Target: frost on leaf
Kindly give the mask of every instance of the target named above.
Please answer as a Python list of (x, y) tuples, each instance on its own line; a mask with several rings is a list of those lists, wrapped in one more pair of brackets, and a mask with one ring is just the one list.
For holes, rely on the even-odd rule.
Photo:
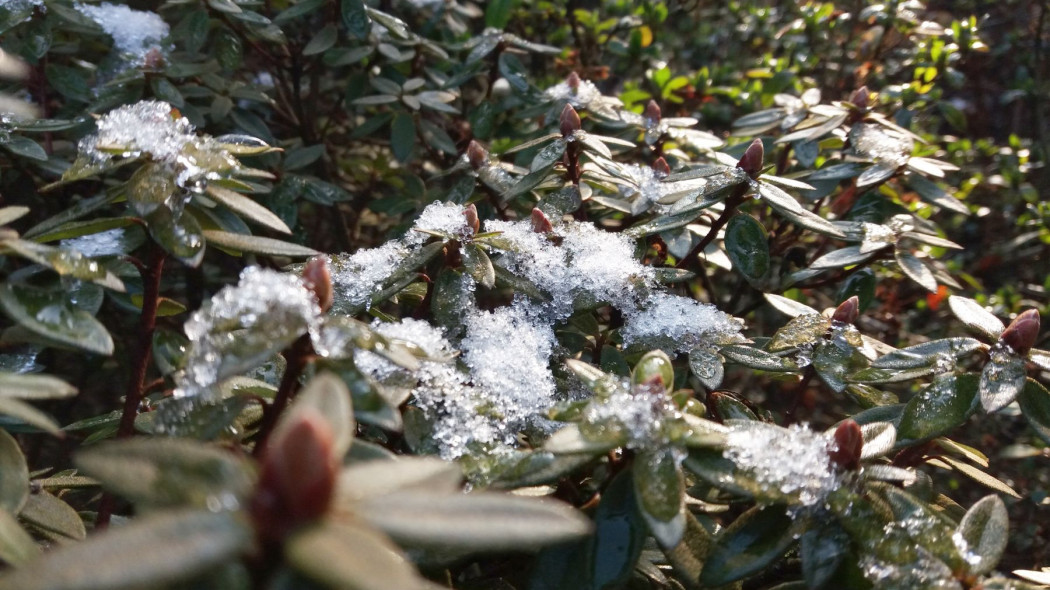
[(797, 424), (787, 428), (782, 428), (769, 424), (751, 421), (732, 425), (722, 455), (734, 463), (738, 469), (754, 479), (759, 489), (756, 495), (763, 499), (775, 501), (786, 497), (794, 500), (806, 507), (814, 507), (822, 504), (827, 496), (840, 486), (840, 477), (833, 468), (829, 455), (834, 443), (824, 435)]
[(410, 373), (371, 353), (361, 352), (354, 357), (358, 368), (385, 386), (411, 387), (413, 403), (423, 410), (433, 425), (431, 435), (442, 457), (451, 460), (470, 453), (497, 453), (512, 448), (518, 434), (536, 422), (543, 411), (553, 404), (555, 392), (554, 381), (548, 365), (554, 342), (553, 329), (531, 322), (524, 309), (512, 306), (498, 309), (492, 312), (471, 310), (466, 319), (467, 332), (460, 345), (464, 371), (451, 361), (456, 351), (439, 330), (424, 321), (407, 319), (397, 323), (374, 323), (373, 328), (383, 336), (417, 344), (428, 356), (438, 360), (423, 361), (418, 370)]
[(644, 306), (625, 312), (625, 324), (621, 332), (625, 347), (640, 344), (676, 352), (685, 352), (704, 345), (725, 344), (740, 340), (741, 324), (731, 316), (718, 310), (714, 305), (699, 302), (690, 298), (657, 291), (648, 297)]
[(127, 243), (127, 237), (128, 231), (124, 228), (117, 228), (97, 233), (64, 240), (60, 242), (63, 248), (76, 251), (87, 257), (110, 256), (124, 253), (124, 249)]
[(568, 80), (559, 83), (549, 88), (544, 91), (545, 96), (553, 102), (566, 102), (577, 110), (587, 110), (604, 117), (613, 119), (617, 118), (617, 111), (623, 107), (622, 102), (615, 98), (604, 96), (593, 82), (577, 79), (572, 83)]
[(86, 177), (128, 160), (148, 158), (152, 166), (141, 168), (129, 185), (129, 200), (139, 215), (147, 216), (162, 203), (177, 216), (191, 197), (204, 191), (209, 181), (218, 179), (241, 168), (237, 160), (216, 141), (208, 136), (197, 137), (192, 124), (168, 103), (157, 101), (143, 101), (115, 109), (97, 120), (97, 132), (80, 140), (77, 160), (64, 176), (67, 181)]
[(608, 396), (594, 399), (586, 408), (581, 426), (585, 436), (592, 435), (599, 439), (610, 438), (622, 438), (626, 440), (625, 447), (637, 450), (655, 450), (665, 447), (669, 442), (666, 426), (669, 420), (680, 418), (680, 413), (663, 384), (643, 384), (633, 387), (626, 380)]
[(241, 273), (239, 284), (222, 289), (186, 322), (184, 329), (190, 344), (183, 371), (177, 376), (174, 396), (178, 398), (199, 397), (212, 402), (218, 394), (215, 386), (225, 379), (255, 367), (305, 334), (316, 334), (322, 318), (315, 297), (297, 276), (250, 266)]
[(75, 6), (78, 11), (95, 21), (113, 40), (115, 49), (132, 65), (136, 66), (144, 64), (150, 51), (165, 52), (161, 43), (169, 35), (169, 27), (160, 16), (152, 12), (134, 10), (125, 5), (104, 2), (98, 5), (93, 5), (78, 3)]
[(451, 238), (461, 240), (473, 236), (473, 230), (468, 226), (463, 206), (454, 203), (434, 202), (427, 206), (415, 221), (411, 232), (405, 236), (405, 241), (410, 244), (417, 245), (426, 241), (428, 237), (427, 232), (435, 232)]
[(890, 167), (896, 168), (908, 163), (913, 144), (911, 139), (887, 129), (881, 125), (859, 123), (850, 130), (850, 141), (854, 152), (856, 156)]

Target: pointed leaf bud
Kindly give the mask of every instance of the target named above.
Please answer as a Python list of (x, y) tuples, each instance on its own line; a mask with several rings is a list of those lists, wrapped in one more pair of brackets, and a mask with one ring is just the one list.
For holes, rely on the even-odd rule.
[(268, 443), (263, 457), (259, 480), (250, 510), (259, 534), (278, 541), (300, 526), (316, 520), (326, 513), (333, 498), (338, 472), (338, 459), (333, 452), (334, 435), (326, 419), (314, 410), (295, 413), (291, 421), (278, 428)]
[(1001, 334), (1000, 341), (1008, 345), (1018, 354), (1025, 356), (1035, 344), (1040, 330), (1040, 315), (1036, 309), (1030, 309), (1017, 316)]
[(853, 104), (858, 110), (867, 110), (869, 106), (870, 92), (866, 86), (862, 86), (855, 90), (852, 94), (849, 102)]
[(531, 214), (531, 222), (532, 228), (535, 233), (548, 233), (553, 231), (553, 227), (548, 217), (538, 208), (533, 208)]
[(837, 307), (832, 317), (832, 321), (837, 321), (846, 324), (851, 324), (855, 322), (859, 314), (859, 300), (858, 296), (852, 296)]
[(632, 385), (650, 387), (654, 385), (662, 385), (666, 390), (674, 387), (674, 371), (672, 361), (664, 351), (657, 350), (650, 352), (643, 356), (635, 366), (632, 375)]
[(656, 171), (657, 175), (662, 177), (670, 174), (671, 170), (665, 158), (660, 157), (652, 164), (652, 168)]
[(764, 156), (764, 147), (760, 138), (755, 138), (749, 146), (739, 161), (737, 167), (745, 171), (752, 179), (756, 178), (761, 172), (763, 166)]
[(661, 109), (655, 100), (650, 100), (645, 108), (643, 115), (646, 118), (650, 125), (654, 125), (660, 122), (662, 115)]
[(581, 128), (581, 120), (577, 112), (570, 104), (566, 104), (560, 116), (560, 131), (564, 137), (568, 137)]
[(322, 256), (318, 256), (308, 261), (304, 268), (302, 277), (306, 288), (312, 292), (316, 299), (322, 313), (326, 312), (331, 308), (333, 301), (333, 292), (330, 272), (327, 266), (326, 258)]
[(471, 140), (467, 148), (467, 157), (472, 169), (477, 170), (487, 165), (488, 164), (489, 156), (488, 152), (475, 140)]
[(860, 465), (861, 454), (863, 446), (863, 435), (860, 426), (853, 419), (848, 419), (839, 425), (833, 434), (835, 448), (829, 452), (829, 457), (832, 463), (846, 470), (857, 470)]
[(476, 207), (474, 204), (470, 204), (464, 208), (463, 213), (467, 224), (475, 235), (480, 231), (480, 221)]
[(578, 72), (572, 71), (567, 77), (565, 81), (567, 86), (575, 92), (579, 88), (581, 81), (581, 79), (577, 73)]

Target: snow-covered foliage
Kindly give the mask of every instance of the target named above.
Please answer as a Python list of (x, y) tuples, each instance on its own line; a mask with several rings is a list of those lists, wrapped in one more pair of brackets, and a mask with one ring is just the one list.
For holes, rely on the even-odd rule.
[(829, 454), (835, 444), (824, 435), (797, 424), (784, 429), (767, 423), (747, 421), (731, 427), (723, 453), (740, 470), (753, 477), (762, 488), (774, 496), (784, 496), (797, 497), (799, 503), (808, 508), (822, 504), (827, 496), (841, 485), (841, 478), (833, 468)]
[(162, 43), (169, 33), (169, 26), (160, 16), (152, 12), (135, 10), (125, 5), (103, 2), (97, 5), (78, 3), (75, 6), (78, 11), (95, 21), (113, 40), (115, 50), (131, 65), (142, 65), (151, 51), (163, 53), (165, 49)]

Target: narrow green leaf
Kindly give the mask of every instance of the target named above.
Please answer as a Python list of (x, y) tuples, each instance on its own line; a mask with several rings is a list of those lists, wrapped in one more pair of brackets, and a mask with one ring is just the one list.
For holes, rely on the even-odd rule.
[(145, 508), (193, 506), (214, 509), (246, 498), (253, 484), (244, 460), (217, 447), (188, 439), (166, 438), (135, 438), (98, 444), (79, 453), (74, 461), (83, 473), (100, 481), (104, 487)]
[(931, 292), (936, 292), (938, 287), (938, 282), (932, 271), (920, 260), (914, 255), (904, 251), (898, 250), (895, 253), (896, 260), (902, 272), (909, 278)]
[(336, 43), (338, 36), (338, 30), (334, 24), (330, 23), (323, 27), (316, 33), (302, 50), (303, 56), (310, 56), (322, 53), (330, 48)]
[(472, 243), (462, 245), (462, 258), (465, 269), (474, 280), (483, 286), (490, 288), (494, 286), (496, 277), (493, 265), (487, 253), (478, 245)]
[(950, 296), (948, 301), (951, 309), (958, 319), (970, 328), (978, 331), (993, 340), (997, 340), (1005, 328), (1001, 321), (974, 300), (959, 296)]
[(289, 242), (264, 237), (239, 234), (218, 230), (203, 230), (203, 236), (207, 241), (213, 243), (217, 246), (243, 252), (248, 252), (273, 256), (283, 256), (297, 258), (316, 256), (320, 253), (310, 248)]
[(105, 588), (156, 588), (192, 578), (196, 575), (250, 550), (253, 540), (252, 528), (231, 513), (181, 510), (141, 518), (126, 526), (110, 529), (84, 542), (60, 546), (22, 568), (11, 570), (0, 576), (0, 588), (7, 590), (89, 590)]
[(404, 491), (366, 500), (360, 504), (358, 515), (389, 535), (401, 545), (479, 551), (526, 550), (583, 536), (591, 532), (591, 522), (579, 512), (561, 502), (494, 493), (444, 494)]
[(992, 349), (989, 359), (982, 371), (979, 384), (981, 402), (986, 412), (992, 413), (1008, 405), (1015, 400), (1025, 386), (1027, 377), (1026, 366), (1026, 359), (1010, 350), (1000, 350), (997, 346)]
[(392, 589), (421, 590), (441, 588), (419, 577), (413, 566), (389, 540), (378, 532), (364, 527), (330, 523), (321, 523), (294, 535), (285, 546), (285, 556), (290, 565), (311, 579), (322, 584), (326, 587), (353, 590), (387, 590)]
[(25, 399), (54, 399), (70, 397), (77, 393), (77, 389), (59, 378), (48, 375), (36, 374), (20, 374), (0, 372), (0, 397), (7, 397)]
[(1050, 444), (1050, 391), (1033, 379), (1028, 378), (1018, 400), (1022, 412), (1031, 427), (1040, 438)]
[(29, 476), (26, 460), (17, 442), (6, 430), (0, 429), (0, 509), (11, 514), (17, 514), (25, 504), (29, 493)]
[(53, 435), (61, 436), (61, 426), (51, 417), (33, 406), (26, 403), (18, 399), (0, 397), (0, 415), (12, 417), (23, 422), (28, 425), (39, 429)]
[(808, 587), (815, 589), (824, 587), (835, 573), (849, 552), (850, 540), (846, 533), (834, 518), (815, 518), (810, 528), (800, 537), (800, 554), (803, 574)]
[(205, 242), (202, 236), (202, 230), (196, 219), (190, 213), (184, 213), (176, 220), (167, 206), (159, 205), (146, 218), (150, 234), (157, 243), (167, 252), (191, 268), (198, 267), (203, 259), (205, 249)]
[(727, 345), (718, 350), (728, 361), (755, 369), (776, 372), (797, 372), (799, 368), (796, 363), (789, 358), (781, 357), (766, 351), (746, 345)]
[(30, 495), (25, 506), (19, 514), (19, 518), (44, 535), (56, 541), (69, 540), (82, 540), (87, 536), (84, 524), (77, 512), (67, 503), (44, 490)]
[[(30, 561), (39, 554), (38, 546), (28, 532), (24, 530), (15, 517), (5, 510), (0, 509), (0, 559), (12, 566), (20, 566)], [(15, 586), (0, 586), (6, 590), (21, 590)]]
[(291, 234), (291, 230), (282, 219), (265, 207), (250, 198), (239, 193), (211, 184), (206, 190), (207, 195), (237, 213), (263, 226), (285, 234)]

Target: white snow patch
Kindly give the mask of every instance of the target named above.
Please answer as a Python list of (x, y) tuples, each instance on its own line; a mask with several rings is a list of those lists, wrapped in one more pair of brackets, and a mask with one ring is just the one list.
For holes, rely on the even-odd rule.
[(821, 433), (812, 431), (806, 426), (796, 424), (784, 429), (770, 424), (751, 421), (731, 426), (723, 453), (724, 457), (734, 463), (738, 469), (748, 473), (765, 489), (776, 495), (796, 496), (803, 506), (810, 507), (821, 504), (827, 495), (839, 487), (840, 481), (830, 462), (829, 451), (833, 449), (833, 443)]
[(78, 3), (74, 6), (78, 11), (95, 21), (103, 30), (113, 38), (115, 49), (127, 57), (128, 61), (136, 65), (141, 65), (150, 51), (155, 50), (163, 53), (162, 41), (169, 35), (169, 27), (160, 16), (152, 12), (134, 10), (125, 5), (105, 2), (97, 5)]
[(636, 344), (644, 344), (676, 352), (685, 352), (702, 345), (709, 345), (739, 339), (741, 324), (731, 316), (718, 310), (714, 305), (699, 302), (690, 298), (663, 292), (654, 292), (647, 299), (644, 306), (625, 312), (625, 324), (620, 333), (626, 347)]

